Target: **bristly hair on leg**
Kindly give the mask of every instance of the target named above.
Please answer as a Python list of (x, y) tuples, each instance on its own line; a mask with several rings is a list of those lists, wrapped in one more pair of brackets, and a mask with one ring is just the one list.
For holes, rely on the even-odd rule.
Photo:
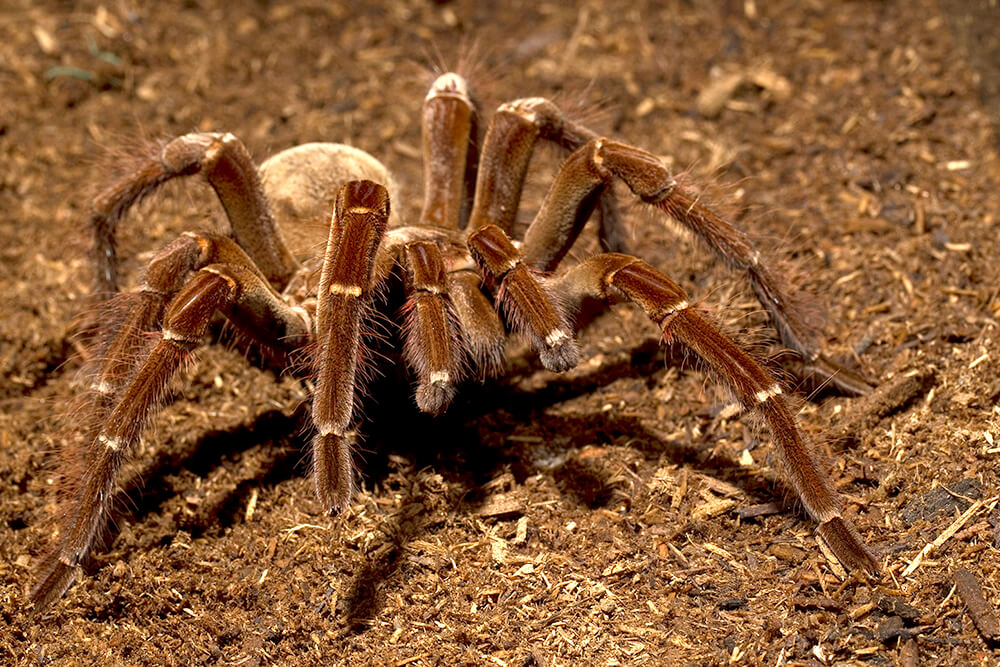
[[(454, 55), (450, 57), (442, 53), (440, 46), (436, 41), (425, 46), (422, 61), (413, 63), (420, 75), (420, 84), (425, 91), (435, 79), (449, 72), (453, 72), (470, 82), (474, 81), (477, 88), (467, 91), (476, 108), (482, 108), (481, 104), (484, 100), (480, 97), (485, 91), (492, 90), (496, 82), (500, 80), (501, 70), (487, 62), (491, 55), (489, 47), (483, 47), (480, 39), (462, 36), (454, 50)], [(453, 66), (449, 66), (450, 59), (454, 61)]]
[(106, 296), (117, 291), (119, 284), (119, 264), (116, 235), (118, 226), (128, 210), (156, 191), (159, 187), (177, 175), (167, 170), (161, 160), (162, 151), (169, 141), (163, 139), (130, 145), (128, 149), (108, 154), (109, 165), (113, 165), (114, 179), (91, 199), (90, 223), (94, 236), (94, 256), (98, 269), (98, 291)]
[[(480, 115), (488, 110), (489, 101), (484, 102), (484, 95), (489, 99), (488, 92), (497, 79), (498, 71), (487, 63), (487, 54), (478, 39), (462, 36), (455, 50), (454, 67), (448, 67), (448, 59), (441, 51), (437, 43), (432, 43), (425, 48), (423, 63), (413, 63), (419, 73), (420, 84), (425, 91), (440, 77), (450, 72), (459, 75), (466, 83), (464, 91), (473, 109), (464, 174), (465, 191), (460, 213), (460, 221), (467, 221), (471, 212), (479, 163), (484, 127)], [(469, 82), (476, 82), (473, 87)]]
[[(517, 305), (510, 293), (508, 284), (509, 274), (502, 281), (496, 292), (496, 300), (498, 307), (511, 330), (527, 338), (533, 349), (537, 350), (544, 365), (550, 367), (545, 355), (556, 357), (558, 364), (566, 370), (576, 365), (579, 359), (579, 348), (575, 338), (575, 331), (570, 325), (575, 313), (570, 312), (565, 295), (554, 287), (556, 283), (544, 272), (522, 264), (538, 286), (555, 312), (556, 317), (565, 325), (565, 330), (560, 329), (549, 332), (536, 332), (529, 324), (529, 320)], [(545, 340), (542, 335), (561, 334), (564, 340), (555, 345), (551, 341)]]
[[(65, 504), (79, 492), (80, 481), (93, 455), (94, 441), (106, 418), (148, 354), (159, 338), (155, 330), (135, 330), (125, 331), (124, 327), (139, 295), (134, 293), (123, 293), (91, 308), (87, 321), (101, 324), (100, 328), (90, 330), (85, 335), (78, 331), (72, 334), (86, 355), (72, 382), (77, 388), (68, 412), (60, 420), (60, 442), (57, 467), (58, 491), (63, 516)], [(130, 334), (132, 343), (125, 349), (108, 350), (113, 341), (124, 333)], [(109, 368), (115, 374), (102, 378), (102, 372)]]
[(742, 231), (738, 237), (733, 237), (723, 228), (731, 226), (701, 201), (698, 194), (678, 185), (671, 194), (655, 205), (675, 220), (693, 231), (699, 239), (717, 252), (724, 261), (732, 267), (746, 272), (752, 288), (764, 306), (771, 312), (782, 339), (800, 349), (812, 349), (817, 346), (814, 340), (816, 333), (809, 319), (805, 301), (798, 290), (792, 288), (780, 273), (769, 267), (758, 250), (754, 249), (747, 236)]
[(432, 375), (429, 358), (422, 346), (425, 335), (433, 335), (433, 332), (420, 332), (420, 321), (417, 310), (417, 294), (410, 296), (402, 307), (400, 312), (403, 322), (402, 332), (404, 357), (408, 360), (415, 383), (415, 398), (421, 409), (427, 409), (434, 414), (445, 411), (455, 395), (457, 386), (468, 375), (470, 353), (467, 348), (465, 338), (462, 334), (458, 317), (450, 300), (444, 299), (445, 315), (448, 321), (448, 336), (451, 355), (446, 372), (450, 375), (447, 388), (441, 387), (437, 390), (438, 396), (434, 397), (427, 395), (436, 391), (430, 387), (424, 389), (420, 387), (418, 378)]

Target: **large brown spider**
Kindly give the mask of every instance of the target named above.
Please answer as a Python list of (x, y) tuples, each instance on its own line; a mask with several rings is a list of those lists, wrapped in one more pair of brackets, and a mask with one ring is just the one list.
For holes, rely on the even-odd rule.
[[(315, 388), (312, 404), (312, 477), (323, 508), (334, 512), (349, 503), (354, 489), (351, 438), (364, 353), (363, 330), (378, 308), (389, 319), (402, 312), (403, 357), (416, 380), (416, 403), (423, 412), (440, 413), (449, 406), (459, 381), (472, 374), (493, 375), (502, 370), (506, 327), (526, 335), (547, 369), (564, 372), (579, 363), (572, 314), (586, 306), (630, 302), (642, 308), (668, 339), (681, 343), (702, 359), (747, 410), (756, 412), (769, 427), (794, 489), (835, 555), (849, 568), (876, 574), (880, 564), (842, 512), (837, 495), (797, 425), (775, 377), (693, 309), (682, 287), (637, 257), (609, 251), (564, 268), (559, 265), (596, 209), (605, 249), (620, 249), (621, 229), (607, 188), (619, 178), (643, 201), (686, 226), (728, 263), (743, 270), (787, 346), (801, 356), (805, 366), (849, 393), (865, 390), (863, 381), (825, 359), (796, 309), (794, 300), (743, 233), (705, 207), (675, 181), (658, 157), (635, 147), (600, 137), (565, 116), (550, 100), (530, 98), (503, 104), (492, 117), (479, 154), (475, 147), (476, 110), (462, 77), (451, 72), (436, 79), (423, 104), (425, 194), (420, 222), (407, 226), (390, 216), (387, 169), (366, 153), (338, 144), (307, 144), (279, 153), (257, 169), (242, 143), (231, 134), (193, 133), (168, 141), (95, 199), (92, 212), (102, 288), (117, 290), (116, 225), (132, 205), (174, 177), (201, 173), (217, 192), (231, 224), (232, 236), (187, 232), (155, 255), (138, 290), (117, 296), (105, 308), (87, 403), (93, 421), (82, 447), (68, 448), (64, 508), (57, 546), (45, 561), (32, 597), (43, 606), (62, 595), (106, 522), (119, 468), (156, 410), (171, 377), (201, 343), (218, 312), (236, 329), (286, 360), (308, 348)], [(522, 241), (510, 239), (528, 164), (539, 138), (570, 151)], [(397, 311), (375, 296), (392, 280), (402, 284), (406, 304)], [(314, 234), (318, 221), (327, 239), (323, 256), (309, 253), (324, 242)]]

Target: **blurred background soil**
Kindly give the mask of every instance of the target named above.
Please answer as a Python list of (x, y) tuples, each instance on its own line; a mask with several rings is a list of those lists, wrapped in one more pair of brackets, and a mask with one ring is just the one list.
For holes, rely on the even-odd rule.
[[(31, 665), (307, 665), (976, 664), (996, 664), (998, 577), (997, 461), (1000, 456), (997, 200), (996, 112), (995, 2), (869, 2), (425, 2), (46, 2), (7, 0), (0, 12), (0, 379), (0, 663)], [(578, 110), (598, 131), (654, 151), (788, 264), (825, 313), (825, 349), (880, 384), (869, 398), (801, 395), (801, 423), (827, 454), (833, 478), (862, 534), (884, 555), (885, 575), (877, 584), (839, 577), (770, 465), (774, 449), (698, 370), (679, 365), (659, 347), (656, 328), (626, 306), (614, 309), (583, 333), (581, 366), (562, 377), (546, 372), (517, 343), (511, 346), (510, 374), (498, 383), (468, 385), (447, 415), (436, 420), (414, 414), (405, 381), (376, 383), (360, 458), (364, 486), (350, 510), (333, 519), (319, 514), (308, 478), (302, 430), (307, 389), (293, 379), (253, 368), (235, 351), (212, 346), (179, 378), (123, 476), (117, 527), (65, 597), (42, 615), (29, 614), (24, 592), (53, 532), (52, 461), (81, 360), (71, 341), (74, 320), (94, 303), (87, 200), (113, 174), (114, 157), (143, 141), (198, 130), (233, 131), (259, 160), (298, 143), (335, 140), (364, 148), (388, 164), (402, 187), (401, 211), (412, 220), (422, 195), (418, 114), (435, 67), (453, 67), (471, 52), (477, 65), (473, 82), (486, 114), (504, 100), (542, 94)], [(636, 204), (627, 208), (633, 250), (675, 277), (717, 318), (779, 364), (782, 354), (743, 279)], [(121, 247), (129, 285), (153, 251), (186, 230), (225, 227), (210, 189), (196, 179), (167, 187), (124, 222)], [(554, 152), (540, 151), (519, 219), (530, 220), (559, 161)], [(983, 590), (955, 587), (963, 569)]]

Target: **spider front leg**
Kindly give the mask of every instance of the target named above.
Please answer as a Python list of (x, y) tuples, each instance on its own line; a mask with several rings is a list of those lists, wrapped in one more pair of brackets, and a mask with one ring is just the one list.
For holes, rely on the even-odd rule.
[(316, 494), (325, 511), (332, 512), (344, 508), (354, 493), (354, 477), (349, 435), (358, 390), (359, 368), (362, 364), (362, 322), (370, 308), (375, 260), (389, 216), (389, 200), (385, 188), (370, 181), (353, 181), (339, 189), (322, 269), (317, 306), (317, 350), (315, 360), (317, 378), (312, 410), (312, 420), (318, 432), (313, 441), (313, 477)]
[(759, 413), (770, 429), (787, 475), (807, 512), (819, 524), (818, 531), (841, 562), (850, 569), (877, 574), (881, 564), (861, 538), (850, 520), (844, 517), (839, 499), (786, 404), (779, 383), (747, 353), (705, 320), (692, 308), (684, 291), (667, 276), (637, 258), (616, 253), (593, 257), (567, 271), (556, 282), (556, 287), (567, 294), (572, 303), (578, 304), (587, 299), (598, 299), (605, 302), (626, 301), (636, 304), (661, 328), (665, 340), (677, 340), (704, 360), (721, 381), (730, 388), (745, 410)]
[[(102, 381), (110, 383), (109, 399), (113, 405), (108, 408), (81, 457), (82, 467), (77, 478), (68, 480), (62, 527), (57, 547), (44, 563), (39, 582), (31, 595), (40, 607), (61, 596), (72, 581), (76, 568), (89, 552), (94, 540), (103, 528), (109, 513), (118, 471), (161, 402), (169, 381), (201, 341), (216, 312), (221, 311), (240, 329), (273, 345), (293, 347), (303, 344), (308, 334), (307, 324), (278, 297), (245, 255), (230, 241), (222, 240), (216, 254), (245, 260), (248, 264), (210, 264), (200, 269), (180, 287), (166, 305), (160, 338), (133, 371), (124, 368), (130, 378), (121, 388), (118, 374), (101, 375)], [(177, 269), (198, 261), (194, 254), (212, 256), (210, 239), (194, 239), (195, 246), (186, 245), (183, 239), (160, 258)], [(145, 285), (152, 291), (170, 291), (173, 278), (159, 277), (155, 260)], [(121, 329), (111, 347), (138, 342), (133, 329)], [(274, 340), (275, 323), (287, 338)]]

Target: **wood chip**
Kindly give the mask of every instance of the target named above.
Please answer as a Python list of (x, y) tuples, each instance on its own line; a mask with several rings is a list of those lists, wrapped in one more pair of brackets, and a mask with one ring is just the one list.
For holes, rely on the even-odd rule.
[(494, 494), (486, 499), (482, 506), (477, 509), (476, 514), (482, 517), (493, 517), (522, 514), (524, 510), (524, 504), (523, 499), (515, 495), (507, 494)]
[(57, 41), (50, 32), (41, 27), (36, 25), (32, 30), (33, 35), (42, 51), (47, 55), (52, 55), (59, 50), (59, 45)]
[(953, 578), (958, 593), (965, 605), (968, 613), (976, 627), (987, 643), (994, 647), (1000, 644), (1000, 624), (993, 608), (985, 598), (980, 584), (976, 576), (967, 569), (961, 568), (953, 573)]
[(517, 520), (515, 536), (512, 542), (514, 544), (521, 544), (525, 542), (527, 537), (528, 520), (527, 516), (522, 516)]
[(258, 500), (259, 494), (259, 490), (255, 487), (251, 492), (245, 512), (245, 521), (249, 522), (252, 520)]
[(673, 511), (679, 508), (686, 494), (688, 486), (688, 469), (684, 467), (681, 471), (681, 477), (680, 482), (673, 495), (672, 496), (670, 506)]
[(876, 604), (871, 602), (860, 605), (860, 606), (849, 611), (849, 615), (852, 620), (857, 620), (866, 615), (876, 608)]
[(792, 94), (792, 84), (787, 78), (766, 67), (762, 67), (754, 70), (750, 73), (750, 80), (756, 85), (768, 91), (776, 100), (781, 101), (789, 99)]
[(900, 648), (899, 659), (901, 667), (917, 667), (919, 664), (919, 649), (916, 640), (911, 638), (905, 641)]
[(691, 520), (695, 522), (718, 516), (727, 512), (737, 504), (733, 499), (720, 499), (715, 501), (710, 501), (702, 504), (693, 509), (691, 513)]
[(745, 81), (745, 75), (742, 71), (723, 75), (710, 82), (699, 94), (696, 103), (696, 108), (701, 115), (707, 118), (713, 118), (717, 116), (738, 88)]
[(862, 440), (864, 434), (868, 432), (883, 419), (905, 409), (917, 399), (927, 393), (937, 382), (936, 374), (932, 368), (899, 375), (878, 387), (869, 395), (857, 400), (848, 417), (828, 433), (829, 440), (843, 447), (857, 446)]
[(769, 502), (740, 508), (736, 510), (737, 516), (742, 520), (778, 514), (782, 511), (781, 506), (775, 502)]
[(976, 502), (971, 506), (947, 528), (932, 542), (927, 544), (915, 558), (911, 562), (903, 572), (903, 577), (908, 576), (914, 572), (925, 558), (938, 549), (946, 542), (976, 513), (986, 504), (995, 502), (1000, 496), (991, 498), (986, 501), (981, 500)]

